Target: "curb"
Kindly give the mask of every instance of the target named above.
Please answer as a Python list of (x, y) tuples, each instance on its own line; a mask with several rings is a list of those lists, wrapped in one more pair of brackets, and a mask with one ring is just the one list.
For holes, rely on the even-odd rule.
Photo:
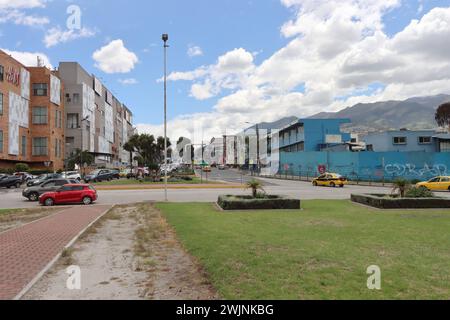
[(85, 232), (108, 213), (117, 206), (113, 204), (109, 209), (105, 210), (100, 216), (93, 221), (85, 228), (70, 241), (61, 251), (26, 285), (12, 300), (19, 300), (39, 281), (56, 263), (61, 257), (63, 252), (68, 249), (72, 247)]
[[(194, 185), (190, 186), (168, 186), (168, 190), (190, 190), (188, 189), (195, 190), (206, 190), (211, 189), (209, 190), (226, 189), (242, 189), (244, 186), (236, 185), (227, 185), (205, 186), (197, 186)], [(115, 186), (111, 187), (105, 186), (94, 186), (99, 191), (116, 191), (139, 190), (164, 190), (164, 186), (153, 187), (151, 186)]]

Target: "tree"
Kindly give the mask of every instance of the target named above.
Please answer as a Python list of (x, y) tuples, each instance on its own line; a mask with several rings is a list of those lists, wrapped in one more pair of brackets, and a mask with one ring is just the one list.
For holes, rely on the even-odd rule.
[(439, 106), (436, 112), (435, 118), (437, 123), (440, 127), (444, 127), (448, 129), (450, 133), (450, 101)]
[(123, 145), (123, 149), (128, 152), (129, 152), (129, 157), (131, 170), (133, 167), (133, 154), (135, 151), (135, 144), (134, 146), (133, 141), (129, 141)]
[(84, 164), (87, 164), (88, 166), (92, 165), (95, 161), (95, 159), (93, 155), (87, 151), (83, 151), (82, 156), (81, 155), (81, 151), (82, 150), (78, 149), (69, 157), (68, 162), (68, 170), (74, 170), (76, 165), (80, 165), (80, 164), (81, 159), (83, 160), (83, 164), (80, 166), (84, 166)]
[(246, 183), (246, 189), (250, 189), (252, 190), (252, 194), (253, 198), (257, 198), (259, 190), (264, 191), (262, 183), (259, 181), (254, 179)]
[(30, 169), (28, 165), (23, 163), (19, 163), (15, 165), (15, 171), (18, 172), (28, 172)]

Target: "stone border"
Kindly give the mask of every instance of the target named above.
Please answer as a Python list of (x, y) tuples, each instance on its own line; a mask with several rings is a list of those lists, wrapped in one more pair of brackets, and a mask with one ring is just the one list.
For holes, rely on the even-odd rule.
[(352, 202), (375, 208), (380, 209), (450, 209), (450, 199), (442, 198), (393, 198), (391, 199), (382, 197), (386, 195), (376, 194), (351, 194), (351, 200)]
[[(223, 195), (218, 198), (217, 205), (225, 211), (241, 210), (301, 210), (301, 201), (297, 199), (294, 199), (280, 196), (269, 199), (246, 199), (241, 196)], [(236, 197), (241, 197), (241, 199), (236, 199)]]

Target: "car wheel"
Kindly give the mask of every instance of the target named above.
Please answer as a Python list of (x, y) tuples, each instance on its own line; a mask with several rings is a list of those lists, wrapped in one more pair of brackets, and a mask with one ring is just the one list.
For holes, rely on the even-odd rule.
[(315, 187), (319, 186), (318, 185), (318, 184), (315, 180), (313, 183), (314, 188)]
[(16, 183), (15, 187), (17, 188), (15, 189), (19, 189), (21, 186), (21, 184), (20, 183)]
[(84, 197), (83, 199), (83, 203), (84, 205), (88, 205), (92, 204), (92, 199), (89, 197)]
[[(427, 187), (423, 186), (422, 185), (419, 189), (423, 190), (424, 191), (430, 191)], [(450, 187), (449, 190), (450, 192)]]
[(39, 194), (37, 193), (33, 193), (29, 195), (29, 200), (34, 202), (38, 200), (39, 198)]
[(330, 187), (335, 188), (336, 186), (334, 182), (331, 182), (330, 185)]
[(44, 204), (49, 207), (54, 205), (54, 200), (51, 198), (49, 198), (45, 200)]
[(344, 185), (340, 185), (340, 188), (344, 188)]

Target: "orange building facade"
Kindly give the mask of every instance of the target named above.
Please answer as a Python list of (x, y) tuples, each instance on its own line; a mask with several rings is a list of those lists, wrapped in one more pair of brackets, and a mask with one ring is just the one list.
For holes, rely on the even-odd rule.
[(42, 170), (55, 171), (64, 169), (65, 135), (64, 137), (65, 120), (63, 90), (63, 85), (56, 73), (44, 67), (26, 67), (5, 53), (0, 50), (0, 169), (14, 168), (17, 163), (24, 163), (29, 165), (32, 170)]

